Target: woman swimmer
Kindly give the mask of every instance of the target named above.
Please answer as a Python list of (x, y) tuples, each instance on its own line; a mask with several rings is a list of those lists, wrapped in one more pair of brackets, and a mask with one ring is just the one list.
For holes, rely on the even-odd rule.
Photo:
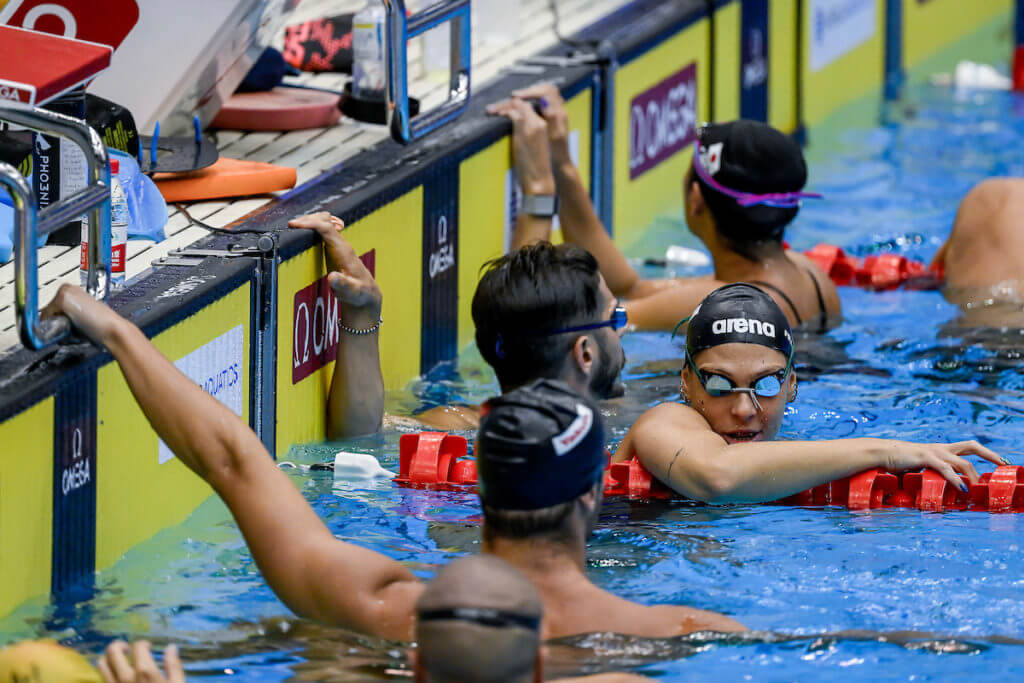
[[(683, 180), (684, 215), (688, 227), (711, 252), (715, 274), (706, 277), (643, 280), (612, 241), (596, 213), (569, 153), (567, 113), (558, 89), (549, 83), (513, 93), (513, 99), (491, 106), (490, 113), (506, 115), (514, 121), (514, 150), (517, 173), (526, 193), (550, 193), (557, 187), (561, 228), (565, 240), (583, 247), (595, 256), (605, 279), (614, 296), (624, 299), (630, 322), (636, 329), (669, 330), (711, 292), (725, 283), (745, 281), (763, 286), (782, 307), (790, 323), (823, 333), (841, 318), (840, 301), (834, 285), (823, 271), (805, 257), (782, 248), (784, 228), (796, 217), (802, 198), (816, 196), (801, 192), (807, 181), (807, 167), (800, 147), (792, 139), (766, 124), (741, 120), (698, 128), (693, 161)], [(550, 221), (541, 229), (535, 221), (516, 227), (515, 247), (550, 238)], [(522, 105), (524, 100), (536, 101), (546, 124), (547, 145), (543, 144), (543, 125), (531, 107)]]
[(701, 302), (689, 320), (680, 388), (681, 403), (664, 403), (647, 410), (627, 433), (612, 461), (623, 461), (634, 455), (655, 477), (685, 497), (711, 503), (756, 502), (774, 500), (875, 467), (896, 471), (935, 469), (961, 490), (966, 490), (957, 473), (976, 483), (979, 474), (963, 456), (971, 453), (998, 465), (1010, 463), (975, 441), (946, 444), (921, 444), (887, 439), (867, 438), (820, 441), (773, 441), (781, 426), (786, 404), (797, 399), (797, 384), (793, 367), (793, 343), (788, 319), (772, 298), (762, 290), (747, 283), (734, 283), (715, 290)]

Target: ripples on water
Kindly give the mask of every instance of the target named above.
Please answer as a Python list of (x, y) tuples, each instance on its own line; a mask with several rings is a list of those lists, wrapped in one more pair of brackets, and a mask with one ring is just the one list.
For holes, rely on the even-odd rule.
[[(682, 603), (732, 614), (756, 630), (745, 636), (648, 639), (602, 634), (553, 642), (549, 674), (633, 669), (658, 678), (787, 680), (837, 675), (901, 680), (936, 676), (1009, 677), (1024, 670), (1024, 573), (1020, 568), (1024, 515), (930, 514), (898, 509), (857, 514), (842, 510), (747, 506), (717, 508), (608, 501), (588, 555), (591, 577), (606, 589), (645, 603)], [(294, 620), (266, 587), (222, 503), (211, 499), (183, 525), (163, 532), (97, 577), (96, 589), (62, 605), (30, 604), (0, 624), (0, 641), (46, 634), (95, 653), (114, 635), (181, 643), (192, 679), (238, 677), (253, 681), (406, 679), (404, 646)], [(1021, 331), (966, 327), (959, 309), (934, 292), (869, 293), (845, 288), (842, 292), (846, 323), (827, 337), (800, 339), (797, 366), (801, 384), (799, 401), (789, 408), (783, 439), (881, 436), (926, 441), (978, 440), (1024, 465), (1024, 380)], [(807, 204), (786, 237), (797, 250), (831, 241), (860, 256), (889, 250), (927, 261), (948, 233), (960, 196), (989, 174), (1024, 175), (1024, 128), (1016, 100), (1005, 94), (983, 94), (961, 101), (946, 92), (924, 89), (908, 104), (885, 114), (893, 120), (877, 128), (845, 133), (841, 150), (810, 150), (812, 184), (828, 201)], [(383, 481), (369, 486), (334, 481), (332, 473), (296, 469), (288, 471), (335, 534), (396, 558), (427, 579), (439, 564), (478, 549), (478, 509), (470, 492), (405, 492)], [(645, 408), (676, 395), (681, 345), (664, 334), (636, 334), (626, 337), (628, 397), (607, 406), (614, 441)], [(456, 367), (441, 367), (406, 393), (390, 397), (389, 410), (400, 415), (451, 401), (478, 403), (498, 390), (480, 357), (469, 353)], [(695, 246), (678, 221), (666, 219), (655, 224), (639, 256), (657, 256), (670, 243)], [(346, 442), (345, 449), (380, 453), (385, 467), (397, 469), (397, 430), (382, 436)], [(285, 458), (306, 465), (330, 459), (338, 445), (297, 447)]]

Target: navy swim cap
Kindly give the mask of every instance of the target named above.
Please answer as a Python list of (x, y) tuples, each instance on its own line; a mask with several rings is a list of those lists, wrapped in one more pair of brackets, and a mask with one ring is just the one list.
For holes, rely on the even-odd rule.
[(485, 402), (477, 439), (476, 454), (481, 500), (489, 507), (506, 510), (532, 510), (549, 507), (574, 500), (588, 491), (602, 478), (606, 463), (603, 423), (598, 407), (562, 382), (544, 379)]
[(691, 360), (701, 351), (726, 343), (751, 343), (769, 347), (790, 358), (793, 351), (793, 341), (788, 320), (771, 296), (756, 286), (745, 283), (732, 283), (716, 289), (702, 301), (689, 319), (687, 330), (686, 348)]

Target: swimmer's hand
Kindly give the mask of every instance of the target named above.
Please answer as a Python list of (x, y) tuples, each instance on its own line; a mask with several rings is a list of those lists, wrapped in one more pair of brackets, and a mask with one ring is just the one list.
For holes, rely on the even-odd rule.
[(75, 329), (97, 344), (106, 346), (117, 325), (124, 320), (104, 303), (95, 299), (79, 286), (68, 284), (62, 284), (53, 300), (40, 312), (43, 319), (63, 314), (68, 317)]
[(539, 108), (546, 123), (552, 161), (556, 168), (565, 163), (572, 163), (568, 142), (569, 134), (569, 125), (568, 116), (564, 101), (558, 88), (552, 83), (548, 82), (511, 92), (514, 98), (534, 101), (540, 103)]
[(358, 257), (354, 249), (341, 235), (344, 225), (342, 220), (326, 212), (319, 212), (292, 219), (288, 224), (291, 228), (315, 230), (324, 242), (329, 284), (342, 306), (341, 319), (347, 326), (359, 329), (371, 327), (378, 322), (382, 305), (382, 294), (373, 276)]
[(928, 468), (935, 470), (960, 490), (967, 491), (958, 475), (964, 474), (972, 484), (977, 483), (979, 476), (974, 467), (963, 456), (973, 454), (997, 465), (1006, 465), (1011, 464), (991, 450), (974, 441), (959, 442), (950, 444), (922, 444), (899, 441), (878, 440), (882, 442), (883, 467), (888, 470), (898, 472)]
[(164, 652), (164, 665), (167, 673), (162, 672), (151, 655), (149, 642), (138, 641), (129, 646), (126, 642), (118, 640), (109, 645), (98, 663), (98, 667), (106, 683), (184, 683), (186, 679), (176, 646), (171, 644)]
[(505, 116), (513, 122), (513, 155), (517, 178), (525, 193), (531, 195), (554, 195), (556, 190), (551, 165), (551, 151), (548, 140), (548, 126), (544, 119), (536, 113), (531, 105), (522, 99), (514, 98), (487, 106), (488, 114)]

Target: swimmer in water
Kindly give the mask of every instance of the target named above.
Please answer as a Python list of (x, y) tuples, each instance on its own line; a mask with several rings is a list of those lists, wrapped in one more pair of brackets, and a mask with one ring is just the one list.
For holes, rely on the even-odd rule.
[[(483, 357), (494, 369), (503, 392), (541, 378), (560, 379), (595, 400), (619, 396), (625, 391), (619, 376), (626, 361), (620, 339), (627, 323), (626, 314), (601, 277), (596, 260), (584, 250), (571, 244), (554, 246), (544, 243), (521, 249), (486, 263), (471, 304), (477, 344)], [(362, 336), (341, 332), (328, 403), (328, 438), (376, 432), (382, 424), (384, 395), (376, 331)], [(382, 295), (373, 277), (341, 234), (345, 223), (324, 211), (291, 220), (290, 227), (318, 232), (324, 244), (329, 283), (340, 302), (339, 318), (347, 327), (370, 328), (381, 319)], [(439, 407), (417, 415), (414, 421), (436, 429), (472, 429), (479, 425), (480, 407), (472, 404)]]
[(773, 299), (762, 290), (745, 282), (723, 286), (704, 299), (689, 319), (680, 387), (681, 403), (663, 403), (647, 410), (631, 428), (617, 450), (614, 461), (625, 461), (634, 455), (658, 479), (685, 497), (711, 503), (761, 502), (779, 499), (824, 483), (876, 467), (895, 472), (933, 468), (961, 490), (966, 490), (957, 474), (965, 474), (973, 484), (979, 479), (976, 470), (963, 456), (973, 454), (1000, 466), (1008, 462), (975, 441), (946, 444), (921, 444), (887, 439), (865, 438), (818, 441), (773, 441), (781, 426), (787, 404), (797, 398), (797, 383), (793, 366), (793, 343), (788, 320)]
[[(274, 462), (255, 433), (227, 407), (203, 391), (168, 360), (137, 327), (78, 287), (64, 284), (46, 310), (46, 315), (65, 314), (80, 333), (112, 353), (137, 401), (155, 431), (185, 465), (208, 483), (230, 509), (262, 574), (283, 603), (299, 616), (390, 639), (409, 640), (413, 634), (415, 607), (425, 584), (400, 562), (334, 537), (288, 476)], [(603, 489), (604, 437), (599, 410), (563, 383), (544, 381), (492, 400), (480, 427), (476, 449), (483, 514), (483, 550), (516, 566), (531, 579), (543, 600), (550, 638), (603, 630), (658, 638), (701, 630), (734, 631), (744, 627), (724, 616), (683, 607), (647, 607), (628, 602), (596, 587), (585, 577), (585, 543), (597, 519)]]
[(969, 191), (960, 204), (950, 236), (934, 257), (932, 267), (941, 266), (945, 274), (943, 296), (963, 309), (966, 323), (980, 326), (997, 327), (1024, 327), (1024, 232), (1021, 228), (1021, 217), (1024, 213), (1024, 178), (993, 178), (980, 183)]
[[(779, 303), (792, 325), (823, 333), (839, 322), (841, 311), (838, 294), (829, 277), (805, 256), (783, 249), (784, 228), (796, 217), (807, 179), (807, 169), (801, 149), (792, 139), (766, 124), (741, 120), (698, 128), (693, 161), (683, 180), (684, 215), (688, 228), (709, 250), (715, 267), (713, 276), (651, 280), (642, 279), (613, 242), (596, 214), (569, 152), (567, 111), (556, 86), (545, 84), (514, 92), (511, 99), (488, 107), (489, 113), (505, 115), (513, 121), (513, 148), (517, 173), (526, 194), (557, 188), (562, 233), (567, 242), (580, 245), (595, 256), (612, 294), (623, 299), (632, 326), (642, 330), (670, 330), (708, 294), (725, 283), (744, 281), (760, 285)], [(516, 226), (514, 247), (550, 239), (551, 222), (536, 220)], [(546, 127), (532, 105), (537, 102)]]
[[(513, 566), (494, 556), (482, 555), (459, 559), (442, 568), (422, 593), (416, 605), (416, 640), (418, 647), (409, 654), (416, 683), (467, 681), (478, 683), (538, 683), (543, 680), (543, 604), (540, 596), (528, 578)], [(626, 683), (651, 679), (630, 674), (611, 673), (568, 679), (580, 683)]]

